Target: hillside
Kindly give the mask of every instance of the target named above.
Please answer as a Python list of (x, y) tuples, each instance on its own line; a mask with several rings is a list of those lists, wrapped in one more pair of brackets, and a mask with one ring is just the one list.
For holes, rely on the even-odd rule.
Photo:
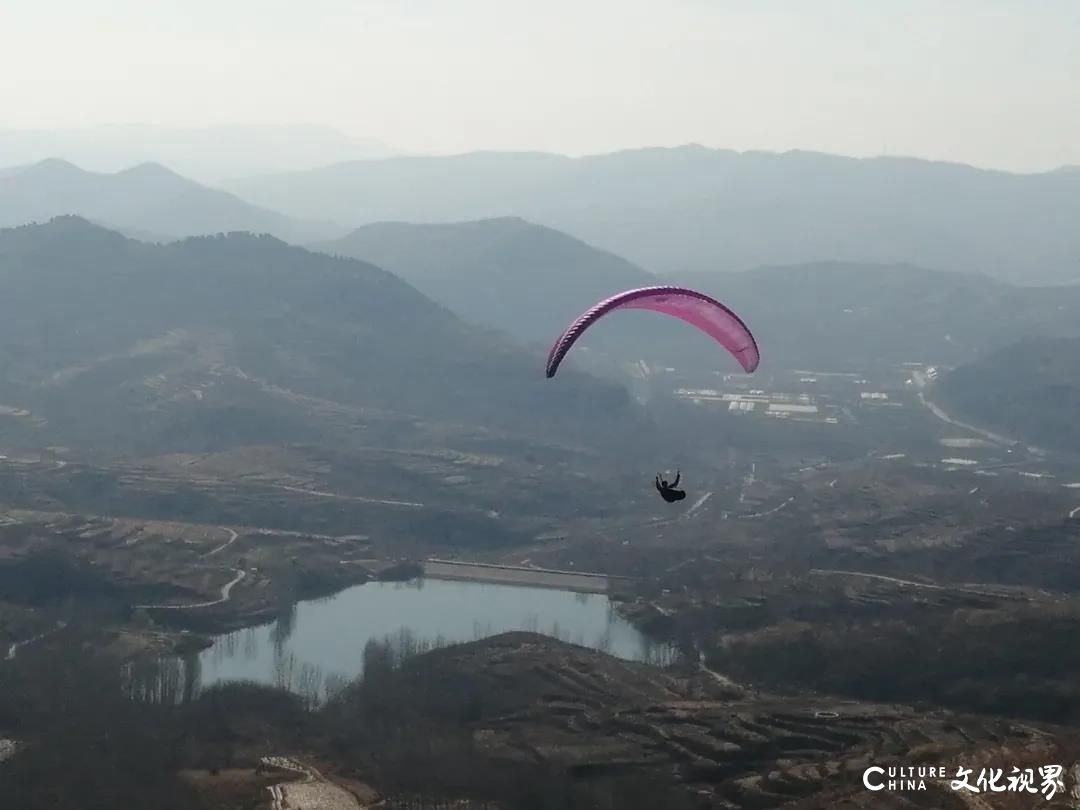
[(552, 441), (602, 440), (638, 423), (624, 390), (571, 373), (555, 385), (542, 377), (542, 357), (516, 348), (503, 339), (465, 324), (391, 274), (367, 264), (290, 247), (272, 237), (241, 235), (195, 238), (164, 245), (142, 244), (70, 216), (45, 224), (0, 231), (0, 377), (7, 420), (0, 420), (0, 431), (21, 430), (41, 442), (147, 453), (218, 450), (237, 445), (297, 441), (377, 443), (391, 436), (363, 433), (377, 418), (388, 424), (417, 419), (505, 430)]
[(267, 233), (291, 241), (303, 241), (335, 233), (334, 227), (318, 223), (302, 222), (250, 204), (229, 193), (200, 185), (154, 163), (146, 163), (111, 174), (89, 172), (62, 160), (49, 159), (35, 164), (5, 170), (0, 176), (0, 228), (47, 221), (55, 216), (76, 215), (135, 233), (144, 233), (173, 238), (236, 231)]
[(955, 369), (942, 377), (931, 392), (932, 399), (957, 419), (1039, 446), (1071, 453), (1080, 453), (1080, 426), (1076, 418), (1080, 408), (1080, 338), (1026, 340), (999, 350), (970, 364)]
[(1077, 280), (1080, 234), (1072, 225), (1080, 213), (1080, 175), (1074, 172), (1016, 175), (959, 165), (900, 158), (858, 159), (804, 152), (775, 153), (730, 151), (687, 146), (635, 150), (576, 158), (537, 153), (478, 153), (441, 157), (406, 157), (348, 162), (307, 171), (252, 178), (230, 186), (245, 199), (299, 217), (334, 220), (352, 226), (381, 221), (443, 222), (513, 216), (558, 229), (656, 272), (716, 272), (806, 261), (835, 260), (868, 263), (911, 263), (951, 270), (984, 273), (1018, 283), (1059, 283)]
[(318, 249), (371, 262), (403, 278), (433, 300), (439, 301), (467, 321), (502, 330), (525, 341), (550, 342), (572, 319), (597, 300), (628, 288), (659, 283), (656, 277), (617, 256), (596, 249), (562, 233), (514, 217), (490, 220), (431, 225), (382, 223), (361, 227), (342, 239), (321, 244)]
[[(710, 274), (677, 275), (676, 280), (711, 294), (733, 307), (749, 323), (763, 349), (763, 368), (803, 368), (832, 371), (848, 371), (915, 361), (948, 365), (970, 362), (990, 351), (1030, 337), (1080, 335), (1080, 287), (1018, 287), (976, 275), (936, 271), (913, 266), (823, 263), (765, 268), (718, 277)], [(701, 344), (693, 343), (693, 362), (704, 362)]]
[[(969, 362), (990, 351), (1030, 337), (1080, 335), (1080, 287), (1019, 287), (979, 275), (932, 270), (916, 266), (829, 262), (770, 267), (721, 275), (706, 273), (653, 276), (632, 264), (557, 231), (513, 218), (437, 225), (387, 223), (364, 226), (343, 239), (319, 245), (321, 250), (368, 260), (399, 275), (466, 320), (505, 331), (523, 341), (547, 344), (570, 320), (597, 299), (620, 290), (670, 280), (711, 294), (734, 308), (750, 325), (763, 348), (764, 368), (806, 368), (840, 371), (915, 362), (952, 365)], [(713, 342), (686, 325), (649, 313), (622, 313), (591, 329), (583, 345), (599, 349), (604, 356), (622, 363), (643, 359), (662, 366), (727, 369)], [(585, 354), (575, 356), (574, 363), (584, 362)]]
[[(915, 710), (909, 706), (834, 700), (816, 695), (781, 697), (757, 689), (753, 698), (738, 687), (722, 687), (723, 678), (689, 667), (668, 671), (619, 661), (595, 652), (528, 633), (510, 633), (409, 658), (397, 672), (386, 667), (395, 650), (368, 649), (365, 680), (351, 687), (324, 711), (323, 720), (334, 732), (334, 756), (345, 763), (365, 763), (382, 789), (437, 795), (451, 791), (503, 799), (506, 806), (655, 808), (681, 807), (910, 807), (909, 802), (883, 803), (859, 783), (866, 761), (901, 764), (932, 750), (936, 761), (978, 756), (992, 745), (1014, 757), (1040, 732), (1003, 720)], [(926, 807), (960, 807), (948, 786), (929, 781)], [(543, 805), (527, 801), (537, 794), (558, 797)], [(612, 795), (611, 804), (597, 804), (595, 795)]]

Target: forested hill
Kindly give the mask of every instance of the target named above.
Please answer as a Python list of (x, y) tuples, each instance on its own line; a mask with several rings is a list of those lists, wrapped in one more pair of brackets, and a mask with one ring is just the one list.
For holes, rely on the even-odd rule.
[(763, 366), (842, 371), (912, 362), (962, 365), (1023, 339), (1080, 336), (1080, 286), (1019, 287), (976, 274), (953, 273), (907, 265), (877, 265), (828, 262), (764, 268), (722, 276), (711, 274), (680, 274), (678, 281), (712, 294), (731, 306), (749, 323), (762, 347)]
[(515, 346), (507, 337), (468, 325), (391, 274), (369, 264), (294, 248), (271, 237), (235, 234), (154, 245), (136, 242), (72, 216), (0, 232), (0, 380), (5, 408), (33, 414), (14, 422), (35, 427), (45, 443), (87, 443), (152, 452), (262, 441), (277, 442), (313, 438), (337, 442), (332, 430), (362, 430), (369, 413), (470, 425), (570, 441), (600, 441), (639, 424), (624, 389), (568, 371), (552, 382), (543, 377), (543, 356)]
[(434, 300), (444, 304), (468, 321), (504, 330), (522, 340), (550, 342), (564, 326), (595, 301), (628, 288), (661, 283), (656, 276), (617, 256), (594, 248), (563, 233), (512, 217), (491, 220), (429, 225), (382, 223), (362, 227), (344, 238), (321, 245), (319, 249), (372, 262), (404, 278)]
[(1018, 343), (995, 352), (973, 363), (959, 367), (944, 376), (933, 389), (933, 397), (951, 414), (962, 420), (1038, 446), (1080, 454), (1080, 338), (1031, 340)]

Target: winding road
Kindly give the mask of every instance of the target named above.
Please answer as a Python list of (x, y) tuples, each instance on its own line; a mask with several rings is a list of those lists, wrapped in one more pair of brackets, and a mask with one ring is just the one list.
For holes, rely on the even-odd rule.
[(914, 372), (912, 377), (918, 390), (918, 398), (923, 405), (929, 409), (934, 416), (950, 425), (961, 428), (974, 433), (996, 444), (1008, 447), (1023, 447), (1035, 455), (1045, 455), (1046, 451), (1038, 447), (1027, 445), (1018, 440), (992, 432), (958, 420), (952, 417), (941, 408), (929, 400), (925, 395), (929, 383), (922, 372)]
[(353, 794), (323, 777), (317, 769), (290, 758), (280, 757), (264, 757), (261, 761), (261, 765), (299, 774), (301, 778), (297, 781), (277, 784), (267, 788), (271, 795), (271, 810), (361, 810), (361, 805)]
[(235, 530), (228, 528), (224, 528), (231, 536), (225, 543), (211, 550), (204, 555), (206, 557), (212, 556), (226, 549), (238, 539), (239, 535)]
[(210, 607), (227, 602), (230, 598), (233, 587), (243, 580), (246, 576), (247, 572), (241, 569), (234, 569), (235, 576), (233, 580), (224, 585), (221, 590), (221, 596), (217, 600), (199, 603), (182, 605), (138, 605), (132, 606), (136, 609), (153, 610), (184, 610)]
[(697, 651), (698, 655), (698, 667), (701, 672), (707, 675), (717, 683), (724, 688), (741, 692), (746, 692), (745, 688), (728, 677), (716, 672), (708, 667), (706, 663), (706, 657), (704, 651), (699, 648)]
[(950, 416), (938, 406), (926, 398), (924, 391), (920, 390), (918, 396), (921, 403), (926, 407), (939, 419), (953, 426), (973, 432), (994, 443), (1008, 447), (1020, 444), (1020, 442), (1008, 438), (957, 420)]
[[(912, 377), (918, 390), (918, 399), (936, 417), (946, 423), (974, 433), (994, 443), (1007, 448), (1013, 448), (1022, 447), (1035, 456), (1045, 457), (1048, 453), (1045, 449), (1025, 444), (1021, 441), (968, 424), (955, 419), (938, 406), (926, 398), (925, 394), (928, 384), (925, 376), (920, 372), (915, 372)], [(1080, 511), (1080, 506), (1069, 511), (1068, 515), (1069, 519), (1076, 519)], [(972, 490), (970, 494), (977, 492), (977, 488)]]
[(775, 513), (783, 509), (795, 500), (795, 496), (791, 496), (777, 506), (764, 512), (754, 513), (745, 515), (737, 516), (742, 519), (748, 519), (764, 517)]

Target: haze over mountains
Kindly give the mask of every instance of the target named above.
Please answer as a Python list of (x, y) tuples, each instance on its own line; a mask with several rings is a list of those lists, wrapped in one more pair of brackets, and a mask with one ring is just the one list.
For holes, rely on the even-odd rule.
[(170, 2), (0, 2), (0, 726), (0, 810), (1012, 810), (1080, 804), (1080, 645), (1080, 542), (1080, 2), (880, 2), (365, 0)]
[[(565, 232), (515, 216), (452, 222), (375, 222), (337, 239), (335, 225), (297, 219), (183, 177), (156, 163), (141, 164), (113, 174), (92, 173), (59, 159), (0, 170), (0, 225), (19, 225), (74, 213), (138, 239), (157, 241), (234, 231), (266, 233), (334, 255), (356, 258), (390, 271), (473, 326), (498, 330), (522, 345), (545, 346), (580, 312), (598, 299), (630, 287), (676, 282), (704, 290), (730, 305), (750, 323), (765, 351), (763, 369), (800, 367), (833, 371), (882, 367), (910, 361), (962, 366), (1023, 340), (1080, 336), (1080, 286), (1020, 286), (980, 273), (963, 273), (903, 263), (829, 260), (724, 272), (720, 261), (700, 271), (658, 273)], [(932, 253), (947, 242), (961, 245), (965, 221), (984, 248), (1007, 235), (1013, 249), (1035, 233), (1017, 216), (1002, 228), (981, 227), (973, 209), (992, 207), (995, 188), (1016, 184), (1028, 189), (1032, 212), (1055, 198), (1062, 208), (1039, 227), (1054, 229), (1072, 199), (1075, 171), (1025, 177), (917, 161), (862, 161), (807, 154), (738, 154), (691, 148), (641, 151), (574, 160), (550, 155), (473, 154), (451, 158), (402, 158), (346, 164), (288, 176), (291, 192), (277, 202), (291, 212), (347, 217), (350, 198), (372, 197), (352, 210), (353, 219), (375, 216), (380, 210), (408, 211), (436, 220), (452, 211), (512, 208), (527, 190), (530, 206), (582, 228), (602, 214), (621, 228), (639, 214), (615, 201), (644, 200), (670, 213), (682, 206), (696, 207), (699, 218), (715, 211), (715, 200), (726, 199), (734, 212), (713, 222), (697, 219), (696, 241), (666, 247), (674, 258), (708, 242), (721, 252), (729, 248), (719, 236), (730, 223), (758, 209), (758, 252), (814, 252), (785, 239), (820, 239), (816, 228), (790, 230), (796, 210), (806, 223), (819, 214), (808, 198), (814, 188), (832, 206), (864, 201), (863, 216), (877, 210), (882, 229), (918, 221), (913, 197), (923, 193), (930, 208), (979, 185), (981, 193), (955, 208), (949, 238), (932, 243), (913, 234), (897, 252)], [(663, 366), (732, 372), (709, 339), (684, 325), (647, 313), (623, 313), (590, 331), (569, 366), (603, 372), (642, 360)], [(841, 255), (865, 237), (878, 248), (889, 243), (833, 210), (826, 219), (850, 223), (848, 243), (830, 248)], [(673, 235), (662, 219), (626, 232), (630, 242), (646, 235), (669, 241)], [(1075, 236), (1062, 227), (1057, 244), (1066, 253)], [(779, 219), (762, 216), (755, 203), (787, 212)], [(266, 190), (282, 179), (270, 177), (243, 185)], [(1047, 265), (1035, 263), (1040, 282), (1056, 280)], [(998, 267), (999, 275), (1030, 282), (1029, 276)], [(322, 202), (313, 208), (305, 205), (304, 194), (317, 194)], [(362, 194), (353, 184), (364, 175), (372, 182)], [(834, 195), (825, 179), (831, 172), (841, 193)], [(893, 185), (884, 184), (884, 169), (893, 169)], [(315, 177), (337, 185), (330, 195)], [(1001, 193), (1014, 205), (1018, 197), (1015, 190)], [(561, 193), (567, 205), (554, 205)]]
[(195, 452), (248, 444), (322, 440), (340, 446), (358, 436), (369, 443), (387, 439), (380, 431), (411, 419), (464, 424), (550, 440), (599, 440), (639, 424), (625, 390), (569, 372), (557, 386), (544, 379), (541, 358), (462, 321), (392, 275), (370, 265), (295, 248), (270, 237), (238, 234), (153, 245), (136, 242), (72, 216), (45, 224), (0, 231), (0, 363), (6, 439), (25, 446), (36, 430), (43, 441), (114, 453)]
[(1026, 176), (906, 158), (857, 159), (809, 152), (742, 152), (687, 146), (626, 151), (578, 158), (551, 154), (480, 152), (448, 157), (408, 157), (359, 161), (235, 182), (228, 186), (247, 200), (293, 216), (333, 220), (352, 226), (381, 221), (440, 222), (515, 216), (560, 230), (656, 272), (718, 272), (809, 261), (906, 262), (939, 269), (984, 273), (1020, 284), (1066, 283), (1080, 278), (1080, 174), (1066, 170)]
[[(706, 273), (659, 276), (562, 233), (515, 218), (432, 225), (384, 223), (362, 227), (345, 238), (318, 245), (319, 249), (366, 260), (397, 274), (468, 321), (503, 330), (520, 341), (549, 344), (572, 319), (597, 300), (629, 287), (676, 282), (710, 293), (731, 306), (749, 322), (765, 351), (764, 369), (799, 367), (837, 371), (914, 362), (961, 364), (1006, 345), (1038, 335), (1080, 335), (1080, 287), (1019, 287), (978, 275), (938, 271), (915, 266), (830, 262), (761, 268), (729, 274)], [(627, 312), (613, 316), (590, 330), (583, 342), (624, 363), (643, 359), (667, 366), (735, 371), (711, 340), (683, 324), (650, 313)]]
[(596, 249), (561, 232), (513, 217), (451, 224), (417, 225), (405, 223), (382, 223), (365, 226), (340, 239), (314, 246), (329, 253), (359, 258), (391, 271), (468, 321), (502, 330), (524, 341), (550, 342), (561, 328), (595, 301), (628, 288), (664, 283), (658, 277), (613, 254)]
[[(10, 562), (0, 561), (0, 642), (32, 645), (31, 656), (70, 644), (35, 601), (46, 592), (56, 616), (87, 612), (84, 648), (119, 634), (157, 661), (163, 644), (192, 644), (162, 613), (210, 633), (272, 619), (285, 651), (296, 601), (375, 577), (415, 577), (433, 555), (481, 560), (526, 582), (571, 570), (614, 573), (622, 611), (674, 648), (670, 678), (518, 634), (429, 656), (378, 675), (379, 647), (365, 647), (364, 679), (326, 712), (334, 741), (320, 755), (373, 781), (367, 750), (385, 752), (386, 717), (412, 730), (399, 781), (380, 781), (381, 791), (417, 789), (415, 751), (431, 751), (433, 719), (450, 717), (453, 745), (472, 753), (474, 732), (496, 726), (514, 758), (523, 739), (569, 769), (618, 768), (654, 787), (664, 773), (681, 775), (646, 805), (677, 807), (658, 795), (685, 788), (773, 807), (788, 806), (795, 778), (802, 794), (822, 796), (844, 780), (810, 765), (880, 744), (903, 716), (920, 725), (911, 739), (971, 752), (976, 736), (865, 700), (928, 700), (938, 707), (1056, 721), (1076, 692), (1044, 639), (1060, 635), (1057, 612), (1075, 582), (1076, 509), (1069, 489), (1012, 461), (1029, 451), (950, 434), (973, 432), (917, 397), (903, 362), (949, 366), (922, 396), (972, 424), (1064, 451), (1078, 448), (1080, 286), (1020, 286), (989, 276), (902, 263), (817, 261), (742, 270), (657, 273), (565, 232), (515, 216), (437, 223), (378, 222), (329, 239), (314, 226), (147, 163), (108, 175), (51, 160), (0, 171), (0, 221), (49, 220), (0, 231), (0, 475), (6, 496), (0, 524)], [(621, 289), (661, 283), (683, 284), (715, 295), (752, 325), (765, 359), (748, 379), (716, 342), (675, 318), (620, 312), (589, 330), (554, 381), (542, 376), (545, 346), (583, 308)], [(781, 752), (797, 713), (814, 740), (845, 717), (845, 742), (803, 750), (789, 772), (747, 754), (745, 729), (728, 721), (754, 713), (754, 750)], [(684, 512), (661, 512), (647, 479), (666, 464), (684, 471), (691, 500)], [(317, 714), (315, 702), (278, 742), (245, 742), (272, 750), (304, 750)], [(258, 760), (216, 754), (213, 741), (165, 767), (252, 765)], [(647, 745), (616, 751), (596, 747), (630, 716)], [(682, 776), (686, 746), (707, 719), (721, 741), (692, 751), (706, 764)], [(942, 644), (936, 628), (971, 634), (971, 613), (994, 616), (993, 633)], [(843, 710), (809, 718), (805, 689), (844, 696)], [(980, 457), (978, 470), (951, 469), (953, 446)], [(928, 662), (929, 680), (902, 676), (912, 655)], [(735, 774), (777, 773), (751, 794)], [(496, 779), (476, 761), (472, 790), (488, 791)], [(797, 701), (762, 695), (759, 686), (801, 689)], [(465, 773), (452, 747), (431, 761)], [(96, 598), (117, 606), (107, 620), (87, 610)], [(128, 238), (68, 210), (164, 245)], [(587, 682), (590, 671), (611, 681), (599, 692)], [(213, 714), (232, 723), (236, 713), (214, 702)], [(37, 767), (32, 743), (15, 760)], [(16, 727), (21, 739), (42, 733), (25, 723)], [(800, 369), (845, 373), (806, 379)], [(1014, 607), (1033, 623), (1010, 626)], [(676, 740), (661, 758), (652, 742)], [(209, 793), (224, 782), (208, 770)], [(498, 670), (494, 693), (482, 675)], [(647, 796), (627, 781), (625, 796)]]
[(1080, 287), (1020, 287), (977, 275), (947, 272), (908, 265), (874, 265), (830, 262), (764, 268), (722, 276), (714, 274), (688, 274), (675, 277), (681, 282), (720, 297), (752, 324), (759, 342), (768, 347), (763, 360), (773, 367), (804, 368), (837, 371), (920, 362), (950, 365), (969, 362), (986, 353), (1031, 337), (1080, 335)]
[(1080, 216), (1080, 173), (1065, 170), (1035, 175), (1016, 175), (956, 165), (898, 158), (856, 159), (810, 153), (741, 153), (691, 146), (672, 149), (646, 149), (577, 158), (538, 153), (476, 153), (445, 157), (404, 157), (346, 162), (309, 170), (260, 176), (226, 183), (239, 197), (191, 181), (156, 163), (132, 165), (111, 175), (89, 172), (57, 159), (0, 170), (0, 225), (15, 225), (63, 214), (79, 214), (139, 236), (162, 238), (236, 230), (267, 232), (293, 243), (336, 239), (349, 228), (380, 223), (442, 224), (513, 217), (558, 230), (654, 273), (723, 273), (770, 265), (838, 261), (870, 265), (908, 263), (930, 268), (983, 274), (1021, 285), (1062, 284), (1080, 280), (1080, 231), (1072, 225)]
[(31, 164), (50, 158), (67, 160), (88, 170), (107, 173), (118, 172), (142, 162), (161, 163), (180, 173), (210, 184), (260, 173), (307, 169), (339, 161), (387, 157), (396, 151), (377, 141), (350, 137), (328, 127), (291, 125), (241, 125), (198, 127), (171, 127), (142, 124), (114, 124), (80, 129), (38, 130), (0, 129), (0, 154), (4, 165)]
[(49, 159), (28, 166), (12, 167), (0, 171), (0, 227), (12, 227), (35, 222), (44, 222), (56, 216), (77, 215), (113, 227), (127, 230), (131, 235), (147, 239), (165, 239), (222, 232), (241, 231), (268, 233), (286, 240), (301, 241), (332, 235), (339, 231), (332, 225), (300, 221), (248, 203), (227, 192), (205, 186), (183, 177), (156, 163), (143, 163), (112, 174), (90, 172), (60, 159)]

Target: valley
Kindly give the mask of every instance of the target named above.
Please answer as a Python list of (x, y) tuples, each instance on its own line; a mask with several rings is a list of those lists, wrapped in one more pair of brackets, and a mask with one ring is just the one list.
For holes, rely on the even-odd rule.
[[(192, 661), (218, 638), (258, 625), (288, 651), (297, 602), (400, 581), (495, 581), (510, 594), (532, 584), (604, 593), (617, 614), (650, 639), (644, 671), (574, 645), (573, 622), (531, 634), (528, 621), (488, 640), (433, 638), (403, 616), (402, 635), (387, 625), (387, 644), (404, 644), (398, 679), (433, 656), (441, 677), (465, 667), (445, 710), (464, 711), (483, 678), (506, 678), (508, 704), (498, 709), (488, 691), (483, 716), (469, 721), (475, 769), (517, 767), (562, 773), (579, 791), (639, 778), (673, 802), (709, 797), (710, 807), (798, 807), (801, 800), (877, 807), (856, 784), (868, 763), (930, 759), (949, 767), (984, 758), (1073, 758), (1059, 723), (1072, 724), (1074, 662), (1055, 641), (1080, 624), (1075, 485), (1080, 476), (1069, 457), (965, 428), (936, 405), (925, 365), (837, 375), (804, 369), (748, 378), (641, 364), (636, 365), (657, 414), (677, 415), (672, 441), (702, 432), (688, 460), (677, 459), (692, 496), (672, 510), (649, 492), (649, 470), (614, 472), (593, 454), (534, 443), (524, 455), (520, 443), (430, 423), (393, 446), (252, 445), (218, 452), (172, 453), (119, 462), (81, 458), (78, 450), (5, 448), (0, 474), (7, 496), (1, 529), (0, 593), (4, 594), (0, 641), (10, 651), (8, 666), (30, 667), (81, 643), (144, 670), (153, 659)], [(318, 774), (319, 794), (356, 799), (356, 783), (391, 802), (428, 801), (395, 775), (393, 762), (342, 771), (369, 743), (348, 754), (320, 751), (320, 730), (303, 744), (314, 754), (294, 761)], [(239, 730), (229, 732), (231, 754), (208, 768), (235, 768), (228, 780), (184, 776), (205, 797), (225, 791), (277, 794), (258, 764), (302, 742), (283, 730), (270, 746)], [(338, 671), (326, 660), (288, 653), (267, 686), (340, 689), (357, 671)], [(463, 791), (495, 802), (493, 777), (479, 775), (473, 787), (434, 780), (420, 792), (431, 799)], [(954, 790), (934, 782), (922, 799), (960, 808)], [(215, 677), (190, 693), (193, 707), (229, 685)], [(533, 676), (547, 684), (534, 705), (524, 684)], [(572, 506), (574, 492), (587, 491), (593, 514)], [(141, 676), (156, 683), (169, 672), (152, 666)], [(912, 656), (924, 661), (921, 674), (903, 666)]]
[[(0, 168), (0, 804), (26, 810), (362, 810), (817, 810), (1018, 810), (1035, 805), (1080, 807), (1080, 655), (1069, 642), (1080, 630), (1080, 448), (1076, 426), (1080, 290), (1076, 285), (1078, 174), (1069, 169), (1023, 174), (924, 160), (670, 145), (579, 156), (502, 149), (419, 155), (320, 126), (215, 124), (204, 128), (156, 125), (0, 132), (13, 163)], [(374, 84), (345, 106), (386, 121), (421, 108), (420, 83), (447, 93), (434, 133), (462, 100), (425, 74), (407, 103), (378, 112)], [(325, 18), (317, 47), (286, 52), (325, 65), (326, 80), (302, 83), (313, 105), (348, 79), (324, 41), (339, 20)], [(665, 305), (576, 320), (607, 297), (646, 285), (691, 289), (650, 294)], [(408, 61), (438, 43), (430, 9), (408, 8)], [(255, 42), (287, 42), (270, 8), (234, 21)], [(707, 55), (702, 41), (675, 49), (650, 19), (648, 52)], [(554, 374), (550, 342), (575, 321), (580, 337)], [(348, 31), (395, 38), (390, 6)], [(545, 31), (510, 24), (492, 38), (524, 53), (517, 34), (545, 42)], [(678, 475), (686, 499), (660, 499), (653, 478)], [(585, 82), (565, 109), (603, 107)], [(378, 86), (409, 73), (403, 63), (378, 72)]]

